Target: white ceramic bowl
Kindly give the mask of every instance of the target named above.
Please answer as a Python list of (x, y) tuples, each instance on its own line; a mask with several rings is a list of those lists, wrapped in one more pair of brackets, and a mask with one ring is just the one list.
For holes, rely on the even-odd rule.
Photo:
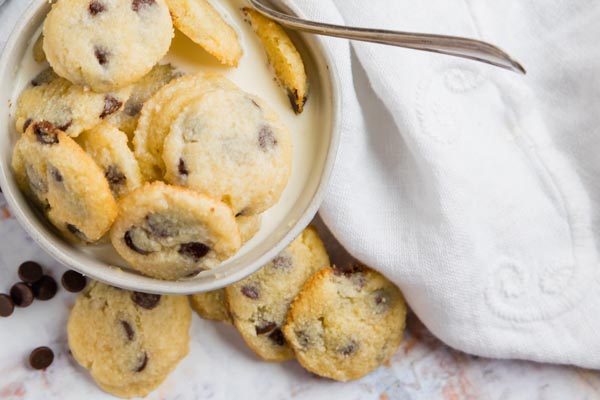
[(143, 276), (128, 268), (126, 263), (117, 255), (109, 244), (90, 246), (77, 246), (64, 241), (18, 190), (11, 168), (12, 149), (18, 137), (14, 124), (14, 108), (19, 94), (36, 72), (44, 67), (34, 63), (31, 54), (31, 46), (50, 7), (47, 0), (35, 0), (17, 23), (0, 58), (0, 183), (5, 197), (15, 217), (36, 242), (59, 262), (92, 278), (123, 288), (153, 293), (186, 294), (207, 291), (226, 286), (251, 274), (278, 254), (308, 225), (316, 213), (321, 202), (333, 167), (340, 135), (340, 102), (339, 85), (331, 56), (319, 37), (300, 34), (292, 35), (305, 61), (312, 89), (305, 112), (299, 117), (294, 115), (282, 90), (277, 87), (266, 65), (264, 53), (250, 29), (242, 21), (239, 8), (246, 4), (241, 0), (230, 0), (217, 3), (241, 35), (246, 52), (238, 70), (224, 68), (181, 35), (176, 35), (169, 59), (185, 70), (209, 70), (222, 72), (245, 90), (262, 96), (277, 110), (292, 132), (294, 147), (294, 159), (292, 177), (279, 203), (265, 214), (260, 232), (240, 250), (237, 255), (214, 270), (203, 272), (196, 277), (180, 281), (164, 281)]

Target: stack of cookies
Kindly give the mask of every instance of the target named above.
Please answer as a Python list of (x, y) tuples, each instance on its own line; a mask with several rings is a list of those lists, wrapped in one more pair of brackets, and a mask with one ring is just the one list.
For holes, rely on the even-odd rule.
[[(399, 289), (381, 275), (364, 266), (355, 265), (344, 268), (331, 267), (326, 250), (315, 228), (309, 227), (274, 259), (248, 278), (221, 290), (190, 296), (191, 306), (203, 318), (226, 322), (235, 326), (244, 340), (257, 356), (267, 361), (280, 362), (296, 358), (304, 368), (318, 375), (340, 381), (357, 379), (370, 373), (389, 359), (399, 347), (405, 325), (406, 307)], [(88, 370), (100, 387), (109, 392), (123, 397), (144, 396), (156, 388), (188, 352), (191, 308), (185, 297), (152, 295), (121, 290), (94, 281), (78, 298), (69, 318), (68, 331), (69, 345), (76, 360)]]
[[(289, 180), (292, 162), (292, 142), (290, 133), (275, 111), (259, 97), (244, 92), (221, 74), (201, 72), (185, 75), (169, 64), (159, 64), (169, 50), (175, 26), (224, 64), (236, 67), (243, 53), (237, 33), (206, 0), (69, 0), (54, 3), (44, 23), (43, 33), (34, 46), (34, 59), (49, 64), (20, 95), (15, 113), (16, 130), (23, 133), (13, 151), (13, 168), (19, 187), (64, 237), (77, 243), (94, 244), (109, 234), (113, 247), (131, 267), (150, 277), (169, 280), (188, 278), (216, 266), (233, 255), (260, 229), (262, 213), (277, 203)], [(279, 81), (288, 94), (294, 111), (302, 113), (308, 87), (302, 59), (283, 29), (245, 9), (244, 14), (257, 32)]]

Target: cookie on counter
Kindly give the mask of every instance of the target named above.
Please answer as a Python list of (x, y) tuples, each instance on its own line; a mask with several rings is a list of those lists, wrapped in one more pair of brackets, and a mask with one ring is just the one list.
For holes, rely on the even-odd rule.
[(93, 282), (78, 297), (69, 317), (67, 328), (69, 346), (73, 356), (78, 363), (89, 371), (96, 383), (107, 392), (120, 397), (143, 397), (158, 387), (189, 351), (191, 312), (188, 300), (185, 296), (172, 296), (147, 294), (118, 289), (98, 282)]
[(192, 276), (204, 270), (213, 268), (237, 252), (241, 245), (240, 233), (233, 214), (228, 206), (203, 194), (158, 182), (143, 186), (122, 198), (118, 203), (119, 215), (111, 231), (111, 241), (116, 250), (131, 266), (145, 275), (161, 279), (172, 280)]
[(116, 199), (136, 189), (142, 185), (143, 181), (136, 158), (128, 145), (128, 140), (127, 135), (106, 122), (103, 122), (92, 129), (81, 134), (77, 139), (77, 141), (102, 169), (113, 194)]
[(272, 109), (261, 100), (236, 88), (232, 89), (216, 89), (205, 93), (189, 104), (171, 125), (170, 131), (164, 141), (163, 158), (166, 168), (165, 181), (202, 192), (229, 204), (235, 214), (252, 215), (261, 213), (277, 203), (288, 182), (291, 171), (292, 157), (292, 146), (290, 133)]
[(108, 117), (121, 109), (131, 93), (131, 89), (127, 88), (111, 93), (96, 93), (74, 84), (65, 79), (58, 77), (51, 68), (47, 68), (39, 74), (31, 81), (31, 85), (24, 90), (19, 97), (15, 114), (17, 132), (24, 132), (29, 124), (34, 121), (48, 121), (72, 137), (76, 137), (83, 131), (92, 128)]
[(285, 337), (295, 353), (298, 360), (304, 368), (318, 375), (340, 381), (346, 381), (360, 378), (370, 373), (391, 357), (397, 350), (401, 341), (405, 325), (406, 309), (402, 294), (396, 286), (380, 274), (363, 266), (358, 265), (345, 268), (328, 267), (318, 272), (309, 280), (292, 304), (283, 330)]
[(243, 51), (236, 32), (223, 18), (217, 10), (206, 0), (166, 0), (172, 16), (174, 25), (183, 33), (193, 41), (198, 44), (222, 63), (232, 66), (237, 66), (240, 59), (242, 57)]
[(273, 260), (251, 276), (226, 288), (226, 298), (229, 310), (234, 324), (250, 348), (260, 357), (268, 361), (285, 361), (293, 358), (294, 354), (284, 337), (281, 329), (286, 320), (289, 306), (309, 277), (319, 270), (330, 265), (328, 256), (324, 246), (315, 229), (310, 226)]
[(130, 140), (133, 139), (133, 135), (144, 103), (155, 93), (162, 87), (175, 78), (182, 76), (182, 73), (178, 71), (170, 64), (157, 65), (151, 71), (138, 81), (133, 84), (131, 95), (120, 111), (110, 116), (107, 121), (126, 133)]
[(106, 92), (115, 90), (129, 85), (146, 75), (152, 68), (168, 51), (174, 32), (171, 18), (165, 0), (70, 0), (55, 2), (47, 16), (43, 28), (43, 49), (49, 63), (58, 75), (76, 84), (88, 87), (97, 92)]
[(231, 322), (229, 311), (225, 299), (225, 289), (220, 289), (207, 292), (195, 294), (190, 296), (191, 304), (194, 311), (202, 318), (216, 321), (227, 322)]
[(12, 164), (18, 186), (40, 209), (54, 226), (66, 237), (72, 240), (87, 243), (97, 242), (110, 228), (117, 215), (117, 206), (103, 172), (89, 155), (72, 139), (49, 122), (33, 122), (14, 146)]
[(169, 132), (171, 124), (175, 120), (186, 105), (207, 91), (217, 88), (235, 88), (234, 84), (220, 74), (199, 72), (195, 74), (181, 77), (174, 80), (159, 90), (145, 103), (140, 115), (133, 142), (136, 156), (140, 164), (140, 169), (146, 180), (150, 181), (163, 179), (165, 172), (165, 168), (162, 156), (164, 141)]

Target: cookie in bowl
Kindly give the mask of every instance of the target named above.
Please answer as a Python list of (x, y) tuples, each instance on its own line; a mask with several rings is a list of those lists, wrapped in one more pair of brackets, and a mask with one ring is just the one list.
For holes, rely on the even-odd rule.
[(70, 0), (55, 2), (47, 16), (43, 28), (43, 49), (49, 63), (58, 75), (76, 84), (88, 87), (97, 92), (107, 92), (128, 86), (148, 73), (152, 68), (169, 50), (174, 31), (169, 11), (164, 0)]
[(13, 152), (12, 166), (18, 186), (21, 190), (65, 237), (76, 242), (91, 243), (98, 241), (110, 228), (117, 215), (117, 207), (104, 173), (89, 155), (84, 152), (72, 139), (49, 122), (32, 122), (26, 131), (16, 143)]
[(214, 268), (221, 262), (235, 254), (241, 246), (240, 233), (232, 211), (226, 204), (200, 193), (183, 188), (167, 185), (161, 182), (147, 184), (123, 197), (118, 203), (119, 215), (111, 231), (111, 241), (116, 251), (136, 270), (148, 276), (168, 280), (175, 280), (195, 275), (202, 271)]

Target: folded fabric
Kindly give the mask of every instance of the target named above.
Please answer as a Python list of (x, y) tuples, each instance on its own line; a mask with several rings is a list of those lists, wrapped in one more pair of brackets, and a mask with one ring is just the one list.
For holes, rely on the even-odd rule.
[(354, 256), (385, 274), (400, 286), (412, 308), (435, 335), (452, 347), (481, 356), (527, 359), (600, 368), (600, 323), (594, 312), (600, 307), (597, 251), (600, 190), (599, 176), (600, 119), (600, 48), (595, 44), (600, 36), (600, 3), (580, 0), (510, 0), (502, 2), (487, 0), (375, 0), (367, 3), (357, 0), (287, 0), (290, 6), (310, 19), (357, 26), (466, 36), (495, 43), (522, 62), (529, 73), (524, 76), (470, 61), (373, 44), (328, 39), (343, 86), (343, 123), (342, 142), (331, 186), (320, 214), (337, 238)]

